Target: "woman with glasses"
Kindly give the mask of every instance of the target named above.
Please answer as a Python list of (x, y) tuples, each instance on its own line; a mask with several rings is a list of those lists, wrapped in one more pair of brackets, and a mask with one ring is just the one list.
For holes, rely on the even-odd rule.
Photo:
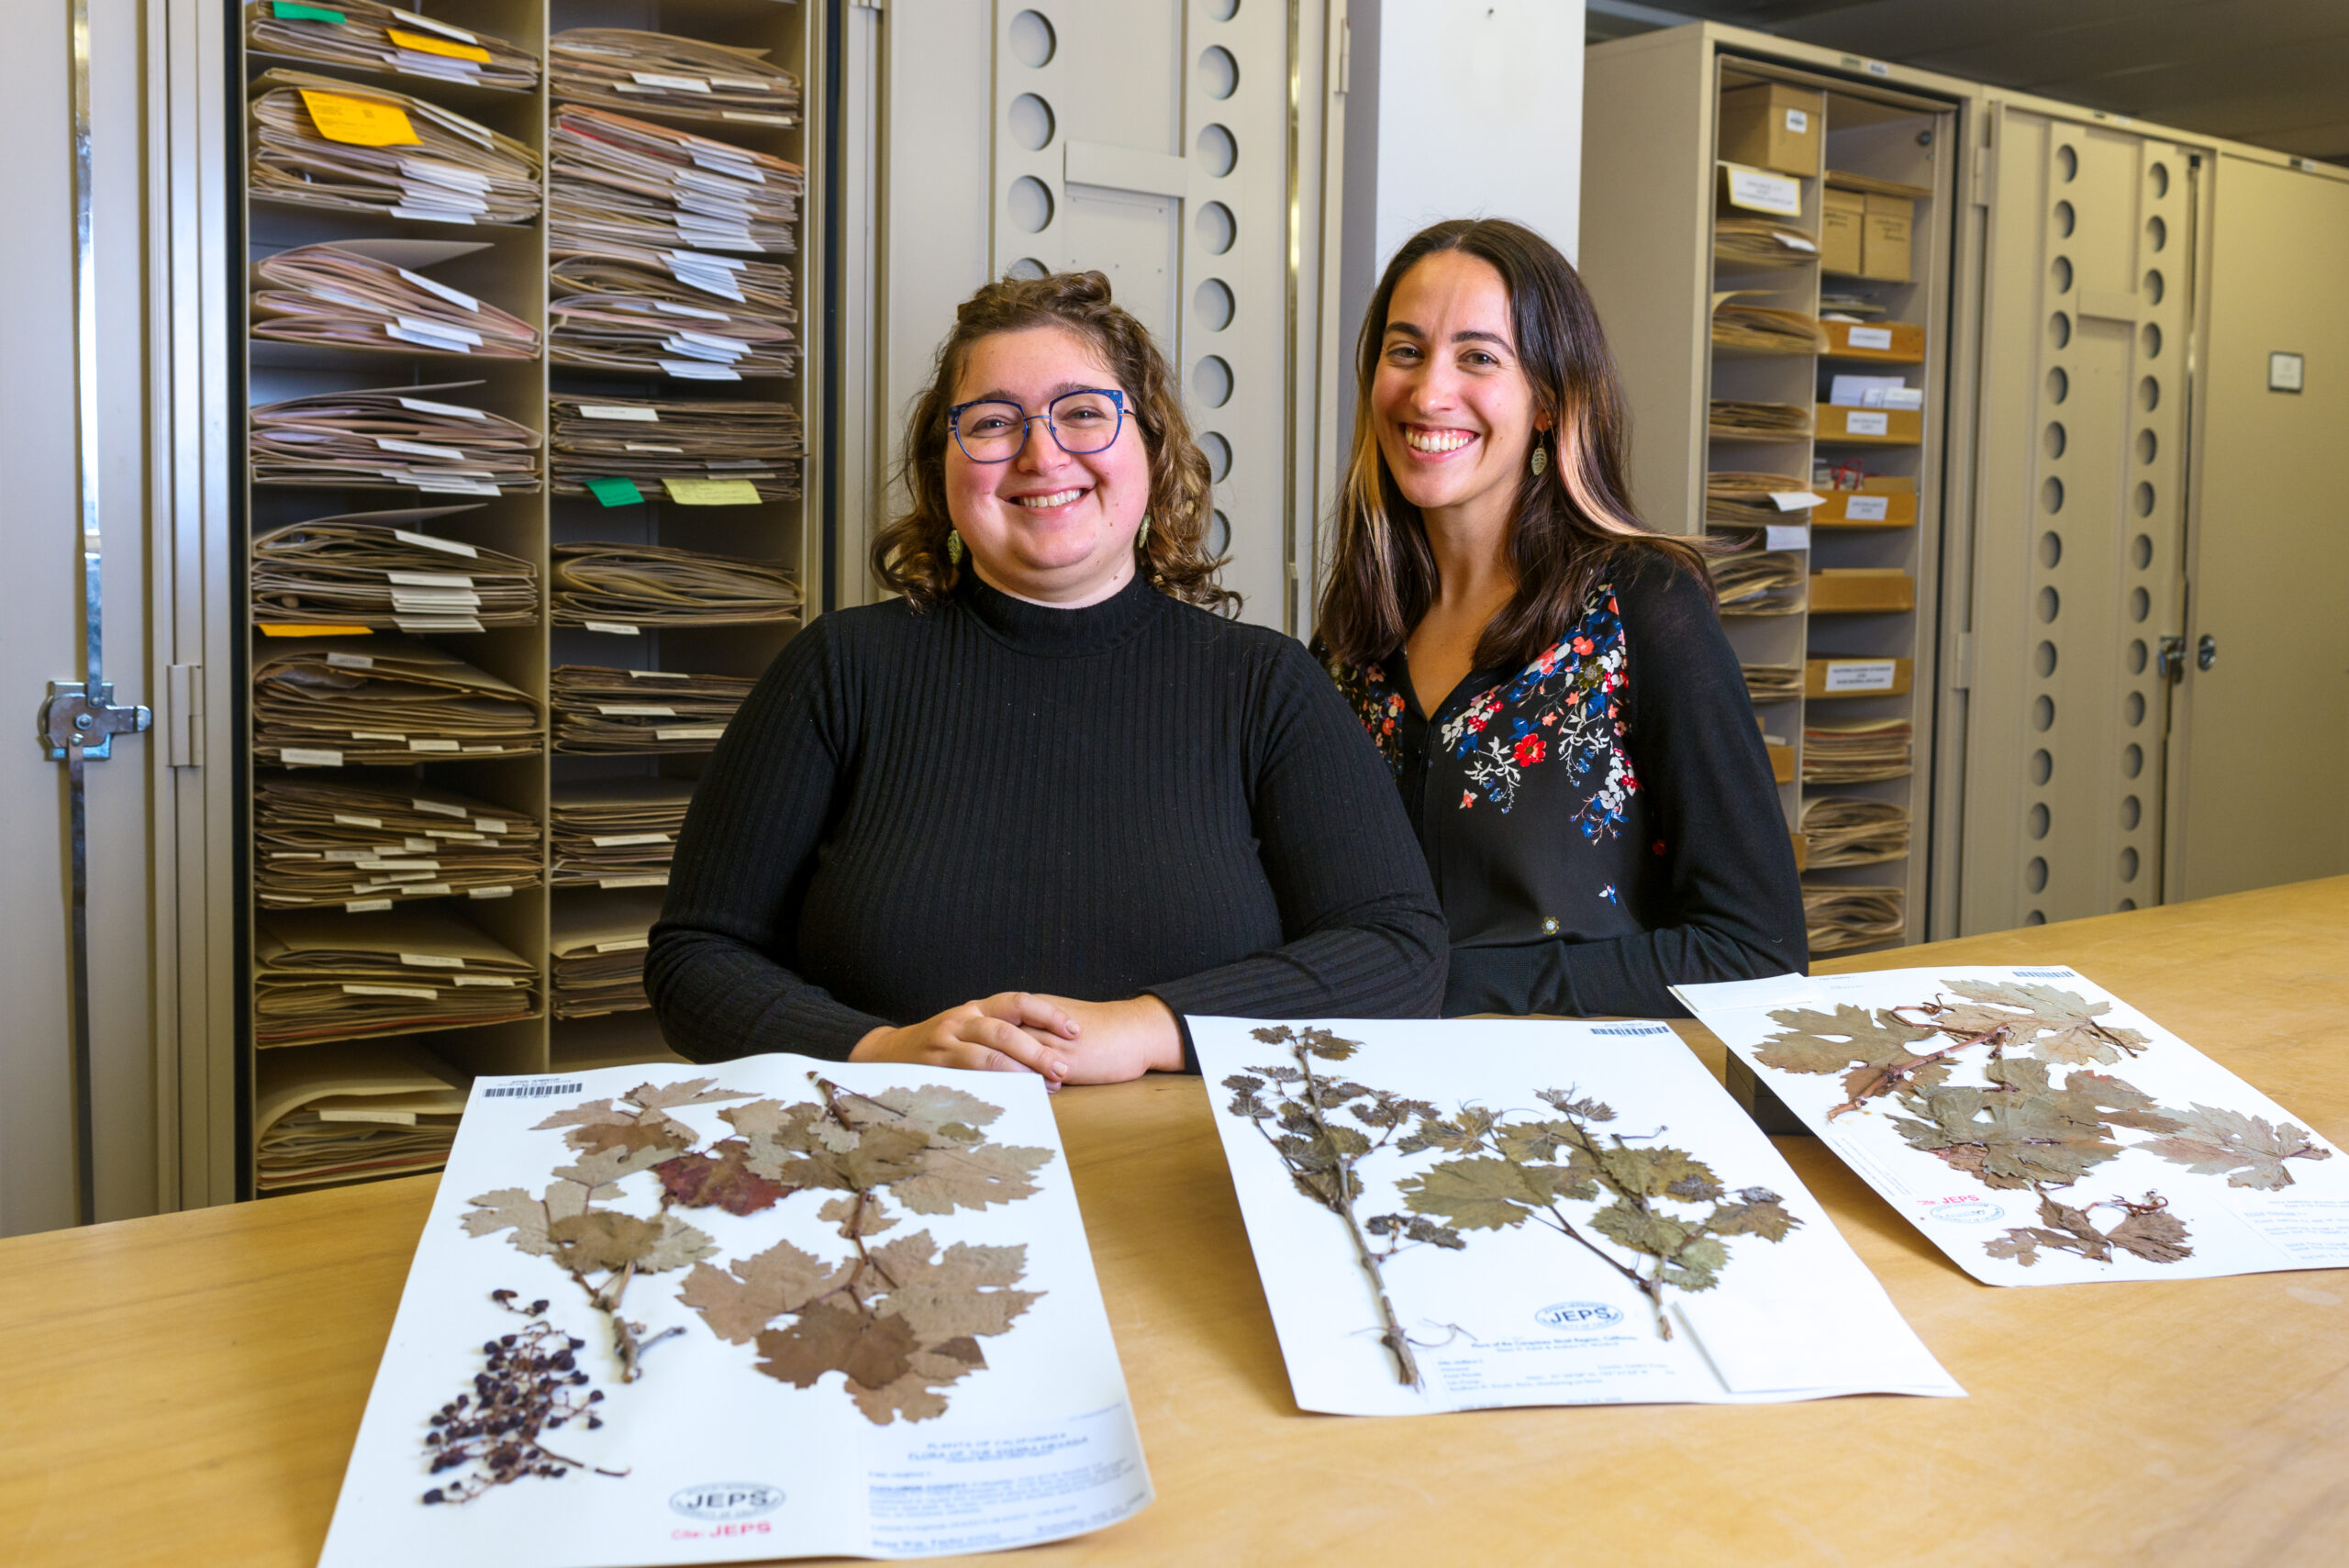
[(1399, 248), (1375, 291), (1358, 340), (1355, 437), (1318, 627), (1333, 673), (1391, 767), (1443, 902), (1453, 946), (1444, 1013), (1681, 1016), (1668, 986), (1803, 971), (1808, 961), (1803, 908), (1785, 818), (1743, 682), (1696, 549), (1643, 527), (1628, 498), (1621, 402), (1595, 307), (1569, 262), (1537, 234), (1508, 221), (1472, 220), (1432, 225)]
[(907, 426), (901, 474), (912, 506), (874, 541), (874, 568), (896, 599), (824, 615), (791, 641), (729, 728), (699, 784), (676, 851), (663, 918), (652, 930), (645, 982), (671, 1045), (700, 1062), (765, 1051), (1037, 1072), (1056, 1082), (1112, 1082), (1187, 1064), (1181, 1016), (1426, 1016), (1441, 998), (1445, 944), (1442, 916), (1386, 772), (1312, 657), (1291, 639), (1230, 620), (1206, 548), (1209, 470), (1187, 432), (1176, 384), (1145, 330), (1090, 272), (990, 284), (963, 306)]

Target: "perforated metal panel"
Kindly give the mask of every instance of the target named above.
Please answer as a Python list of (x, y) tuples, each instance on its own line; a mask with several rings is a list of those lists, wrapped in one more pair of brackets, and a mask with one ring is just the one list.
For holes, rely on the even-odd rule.
[(1192, 425), (1215, 471), (1217, 523), (1211, 540), (1231, 550), (1222, 581), (1246, 599), (1245, 618), (1279, 627), (1288, 610), (1289, 541), (1285, 526), (1288, 315), (1292, 285), (1288, 237), (1290, 7), (1234, 0), (1039, 0), (996, 6), (992, 258), (996, 272), (1096, 268), (1109, 275), (1118, 299), (1151, 328), (1182, 375)]
[(1974, 666), (1965, 773), (1963, 929), (1991, 929), (2133, 908), (2162, 897), (2161, 833), (2169, 684), (2163, 671), (2161, 638), (2181, 630), (2186, 450), (2197, 173), (2177, 148), (2126, 131), (2005, 108), (1994, 122), (1973, 614)]

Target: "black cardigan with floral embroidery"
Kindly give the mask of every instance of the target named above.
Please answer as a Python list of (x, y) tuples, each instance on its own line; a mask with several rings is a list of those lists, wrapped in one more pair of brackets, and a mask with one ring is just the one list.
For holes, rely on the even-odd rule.
[(1667, 986), (1803, 971), (1809, 961), (1798, 874), (1774, 780), (1735, 655), (1700, 583), (1658, 556), (1619, 565), (1563, 637), (1522, 669), (1472, 672), (1430, 717), (1418, 709), (1402, 652), (1357, 667), (1332, 662), (1330, 671), (1394, 772), (1447, 916), (1453, 945), (1444, 1013), (1685, 1016)]

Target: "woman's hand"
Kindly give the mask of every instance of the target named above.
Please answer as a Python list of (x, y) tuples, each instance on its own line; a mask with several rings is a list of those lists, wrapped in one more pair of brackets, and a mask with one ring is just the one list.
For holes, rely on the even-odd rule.
[(1024, 993), (1008, 992), (961, 1005), (906, 1028), (879, 1027), (863, 1037), (849, 1054), (851, 1062), (899, 1062), (959, 1069), (1035, 1072), (1056, 1084), (1067, 1078), (1073, 1069), (1065, 1043), (1077, 1038), (1081, 1027), (1069, 1009), (1077, 1005)]
[(1174, 1016), (1163, 1002), (1150, 995), (1121, 1001), (1097, 1003), (1051, 995), (1030, 997), (1069, 1018), (1076, 1027), (1071, 1037), (1051, 1042), (1049, 1048), (1068, 1064), (1060, 1081), (1074, 1084), (1125, 1082), (1152, 1071), (1180, 1071), (1183, 1066), (1181, 1034)]

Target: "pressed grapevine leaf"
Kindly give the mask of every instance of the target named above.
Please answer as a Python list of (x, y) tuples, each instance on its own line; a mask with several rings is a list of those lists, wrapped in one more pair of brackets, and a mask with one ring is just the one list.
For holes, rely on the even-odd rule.
[(752, 1098), (750, 1094), (712, 1087), (718, 1082), (713, 1077), (680, 1081), (664, 1085), (640, 1084), (624, 1097), (648, 1113), (681, 1106)]
[(529, 1256), (553, 1256), (558, 1249), (549, 1236), (550, 1217), (546, 1207), (523, 1188), (505, 1188), (478, 1195), (470, 1200), (475, 1207), (462, 1217), (461, 1222), (469, 1235), (480, 1239), (510, 1229), (513, 1232), (512, 1246)]
[[(1011, 1203), (1029, 1197), (1039, 1189), (1034, 1175), (1052, 1158), (1049, 1149), (982, 1143), (968, 1146), (933, 1143), (921, 1171), (893, 1182), (888, 1190), (907, 1209), (918, 1214), (941, 1215), (959, 1209), (984, 1209), (992, 1205)], [(939, 1137), (949, 1137), (954, 1123), (941, 1128)]]
[(1706, 1220), (1703, 1228), (1716, 1235), (1754, 1234), (1776, 1243), (1801, 1222), (1785, 1210), (1780, 1195), (1764, 1187), (1751, 1187), (1739, 1190), (1736, 1203), (1718, 1205)]
[[(2097, 1023), (2097, 1019), (2111, 1010), (2110, 1002), (2095, 1002), (2053, 985), (2019, 982), (1953, 981), (1948, 989), (1970, 1000), (2021, 1016), (2013, 1028), (2017, 1044), (2030, 1044), (2041, 1059), (2066, 1064), (2112, 1063), (2151, 1043), (2141, 1031)], [(1985, 1030), (1946, 1018), (1943, 1026), (1969, 1036)]]
[(1891, 1008), (1877, 1012), (1842, 1003), (1831, 1013), (1804, 1008), (1776, 1010), (1768, 1016), (1787, 1031), (1769, 1038), (1756, 1052), (1756, 1060), (1774, 1069), (1805, 1074), (1842, 1073), (1848, 1106), (1887, 1095), (1906, 1084), (1931, 1086), (1947, 1080), (1949, 1065), (1909, 1048), (1932, 1037), (1935, 1031), (1903, 1022)]
[(2152, 1140), (2139, 1147), (2199, 1174), (2227, 1174), (2229, 1186), (2275, 1191), (2294, 1184), (2292, 1174), (2283, 1162), (2289, 1159), (2318, 1161), (2330, 1158), (2332, 1151), (2317, 1144), (2309, 1131), (2287, 1120), (2277, 1126), (2260, 1118), (2198, 1103), (2176, 1118), (2176, 1135)]
[(761, 1331), (755, 1338), (761, 1358), (756, 1370), (797, 1387), (811, 1387), (826, 1372), (840, 1371), (854, 1385), (875, 1387), (894, 1382), (909, 1369), (909, 1357), (918, 1345), (910, 1328), (896, 1316), (870, 1316), (834, 1302), (819, 1302), (804, 1308), (786, 1328)]
[(841, 1288), (855, 1265), (827, 1262), (786, 1241), (779, 1241), (763, 1251), (722, 1268), (706, 1262), (697, 1263), (678, 1293), (681, 1302), (698, 1312), (718, 1338), (736, 1344), (750, 1343), (774, 1318), (798, 1311), (812, 1300)]
[(547, 1229), (558, 1261), (575, 1272), (617, 1272), (629, 1268), (643, 1274), (678, 1268), (709, 1255), (716, 1248), (706, 1234), (668, 1214), (647, 1219), (612, 1210), (593, 1210), (553, 1221)]
[(2093, 1262), (2109, 1262), (2116, 1247), (2154, 1262), (2172, 1262), (2191, 1255), (2187, 1228), (2151, 1194), (2143, 1204), (2114, 1203), (2127, 1211), (2122, 1220), (2109, 1232), (2099, 1229), (2087, 1210), (2067, 1206), (2042, 1194), (2040, 1210), (2041, 1227), (2012, 1228), (1986, 1244), (1986, 1253), (1994, 1258), (2011, 1259), (2026, 1267), (2034, 1265), (2042, 1250), (2069, 1251)]
[[(877, 1423), (930, 1418), (947, 1407), (939, 1391), (986, 1364), (977, 1340), (1006, 1333), (1040, 1296), (1014, 1289), (1024, 1270), (1025, 1248), (952, 1245), (941, 1253), (926, 1230), (873, 1250), (869, 1267), (852, 1274), (834, 1294), (847, 1299), (818, 1300), (799, 1310), (790, 1326), (756, 1333), (761, 1372), (806, 1388), (828, 1371), (841, 1371), (859, 1409)], [(743, 1314), (736, 1307), (727, 1321), (739, 1329)]]
[[(1507, 1121), (1471, 1106), (1453, 1118), (1427, 1117), (1411, 1143), (1471, 1155), (1442, 1162), (1397, 1184), (1408, 1208), (1442, 1216), (1461, 1230), (1511, 1229), (1530, 1222), (1582, 1245), (1648, 1296), (1661, 1338), (1672, 1337), (1662, 1305), (1664, 1288), (1700, 1291), (1714, 1287), (1731, 1255), (1720, 1237), (1744, 1234), (1776, 1242), (1801, 1222), (1785, 1211), (1777, 1195), (1759, 1186), (1742, 1189), (1733, 1204), (1711, 1168), (1678, 1148), (1592, 1130), (1616, 1118), (1612, 1107), (1570, 1090), (1542, 1090), (1538, 1096), (1562, 1115), (1554, 1119)], [(1588, 1236), (1558, 1206), (1561, 1201), (1593, 1201), (1608, 1199), (1586, 1221)], [(1629, 1264), (1590, 1239), (1592, 1234), (1633, 1256)], [(1403, 1216), (1371, 1222), (1375, 1233), (1389, 1233)], [(1703, 1217), (1679, 1211), (1703, 1204), (1713, 1206)]]
[(1465, 1230), (1507, 1229), (1523, 1224), (1534, 1208), (1545, 1203), (1548, 1193), (1530, 1181), (1524, 1167), (1504, 1158), (1486, 1157), (1442, 1162), (1425, 1173), (1400, 1181), (1397, 1187), (1407, 1207), (1417, 1214), (1439, 1216), (1455, 1229)]
[(718, 1146), (717, 1154), (691, 1153), (666, 1161), (653, 1168), (671, 1198), (686, 1207), (717, 1207), (738, 1216), (746, 1216), (774, 1207), (789, 1190), (747, 1168), (748, 1146), (730, 1140)]

